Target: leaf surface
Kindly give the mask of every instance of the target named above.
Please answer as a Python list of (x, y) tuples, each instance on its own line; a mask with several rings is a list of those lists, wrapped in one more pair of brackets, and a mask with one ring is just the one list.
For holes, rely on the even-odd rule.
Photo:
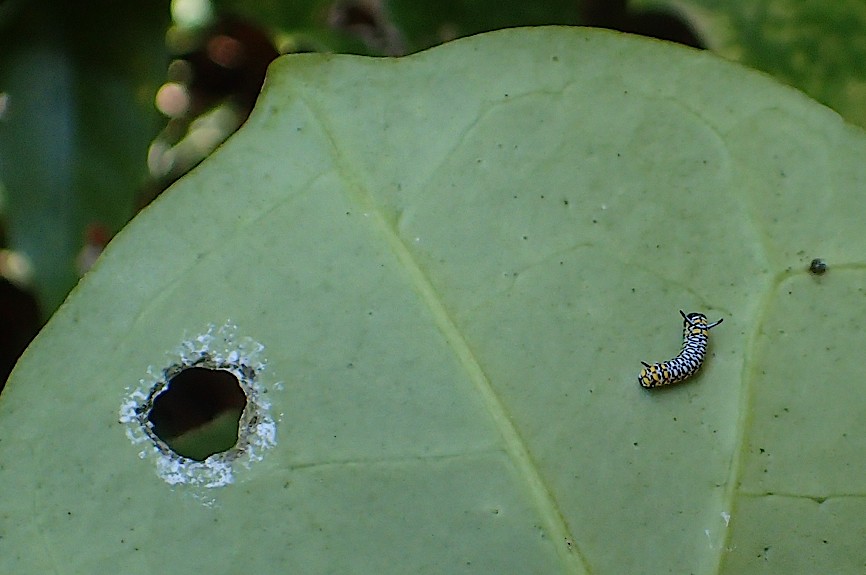
[[(862, 349), (865, 137), (832, 112), (791, 89), (706, 53), (610, 32), (562, 28), (500, 31), (454, 42), (405, 59), (318, 55), (285, 56), (273, 65), (262, 97), (244, 129), (122, 231), (24, 356), (0, 401), (0, 564), (3, 572), (173, 572), (438, 573), (801, 573), (857, 571), (864, 562), (864, 426), (858, 349)], [(273, 446), (263, 439), (226, 468), (167, 458), (151, 445), (128, 410), (171, 367), (200, 356), (255, 370), (259, 415), (276, 423)], [(679, 349), (680, 309), (726, 320), (711, 333), (708, 357), (698, 378), (650, 393), (635, 381), (641, 362), (666, 360)], [(828, 262), (825, 276), (809, 274), (809, 261), (818, 256)]]

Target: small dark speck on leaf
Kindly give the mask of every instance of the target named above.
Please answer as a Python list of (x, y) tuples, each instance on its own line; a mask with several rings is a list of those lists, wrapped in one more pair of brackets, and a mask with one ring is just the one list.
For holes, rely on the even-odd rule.
[(809, 270), (811, 274), (818, 275), (823, 275), (827, 270), (827, 264), (823, 259), (819, 258), (814, 258), (810, 263)]

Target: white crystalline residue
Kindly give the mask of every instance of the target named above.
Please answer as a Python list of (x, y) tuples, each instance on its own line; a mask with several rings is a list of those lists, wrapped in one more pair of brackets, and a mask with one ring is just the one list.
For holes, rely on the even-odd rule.
[(172, 458), (167, 457), (160, 455), (157, 464), (157, 474), (170, 485), (176, 485), (182, 483), (188, 483), (187, 470), (181, 467), (180, 463)]
[(258, 424), (256, 435), (260, 438), (262, 446), (267, 448), (276, 444), (276, 424), (271, 420)]
[(121, 423), (132, 423), (133, 421), (137, 421), (137, 417), (136, 408), (140, 403), (131, 399), (126, 401), (121, 405), (119, 421)]
[(119, 416), (119, 422), (126, 425), (126, 434), (129, 440), (134, 444), (138, 444), (147, 440), (147, 435), (141, 425), (137, 408), (146, 400), (147, 395), (138, 389), (129, 394), (121, 406)]
[(247, 437), (248, 443), (246, 450), (247, 462), (258, 461), (263, 459), (263, 452), (275, 446), (276, 444), (276, 425), (274, 421), (268, 418), (256, 425), (251, 436)]
[(212, 479), (203, 486), (207, 488), (221, 487), (230, 484), (234, 481), (234, 478), (231, 466), (223, 463), (211, 467)]
[[(148, 378), (140, 380), (139, 388), (128, 390), (120, 408), (119, 421), (126, 425), (126, 434), (133, 444), (150, 442), (150, 447), (139, 452), (142, 458), (150, 457), (156, 459), (157, 474), (170, 485), (188, 485), (205, 488), (221, 487), (234, 482), (233, 464), (239, 463), (247, 467), (253, 462), (263, 459), (263, 452), (276, 445), (276, 424), (269, 414), (271, 404), (263, 396), (268, 390), (259, 377), (266, 367), (266, 361), (258, 356), (266, 348), (262, 344), (246, 338), (237, 338), (235, 324), (228, 322), (219, 328), (210, 324), (206, 332), (181, 342), (175, 353), (171, 355), (165, 367), (188, 366), (206, 357), (217, 364), (230, 364), (229, 369), (240, 381), (248, 398), (249, 413), (245, 423), (241, 421), (241, 433), (237, 446), (225, 452), (215, 454), (200, 462), (184, 458), (170, 451), (167, 446), (154, 444), (155, 440), (144, 427), (140, 411), (154, 389), (165, 377), (163, 369), (147, 368)], [(246, 379), (242, 366), (250, 366), (258, 376), (252, 381)], [(270, 389), (282, 389), (281, 382), (270, 383)], [(213, 504), (212, 500), (202, 495), (204, 503)]]
[[(722, 510), (721, 515), (726, 527), (728, 526), (731, 518), (731, 514), (727, 512)], [(711, 548), (713, 548), (711, 534), (711, 529), (705, 529), (704, 532), (709, 542)]]
[[(138, 415), (136, 409), (141, 403), (147, 399), (147, 394), (145, 393), (140, 388), (134, 390), (128, 394), (121, 406), (119, 421), (122, 423), (130, 423), (138, 420)], [(140, 385), (145, 385), (145, 380), (140, 380)]]
[(177, 456), (164, 454), (157, 450), (157, 473), (167, 484), (174, 485), (185, 484), (209, 488), (226, 486), (234, 481), (231, 464), (221, 458), (212, 456), (201, 462), (186, 460)]

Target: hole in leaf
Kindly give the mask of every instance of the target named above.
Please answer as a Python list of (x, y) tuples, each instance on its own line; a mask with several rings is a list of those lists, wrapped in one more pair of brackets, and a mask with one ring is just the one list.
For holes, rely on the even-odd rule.
[(201, 462), (211, 455), (229, 450), (238, 442), (239, 421), (248, 400), (235, 375), (225, 370), (191, 367), (183, 370), (171, 377), (166, 388), (155, 397), (148, 418), (157, 437), (167, 444), (170, 449), (181, 456)]

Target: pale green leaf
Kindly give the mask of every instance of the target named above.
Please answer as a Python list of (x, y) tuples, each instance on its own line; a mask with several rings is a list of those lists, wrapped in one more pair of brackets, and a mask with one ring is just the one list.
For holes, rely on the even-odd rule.
[[(0, 402), (0, 571), (12, 573), (646, 573), (856, 573), (866, 564), (863, 476), (866, 430), (860, 381), (863, 313), (865, 137), (831, 111), (770, 79), (705, 53), (640, 38), (593, 30), (541, 28), (492, 32), (398, 60), (316, 54), (285, 57), (273, 64), (263, 96), (246, 125), (207, 161), (146, 210), (120, 234), (21, 360)], [(162, 371), (207, 349), (212, 361), (257, 368), (244, 429), (273, 417), (276, 437), (240, 435), (257, 448), (228, 465), (217, 455), (203, 463), (159, 457), (125, 403), (159, 383)], [(682, 322), (679, 308), (726, 320), (712, 331), (708, 358), (698, 378), (650, 393), (635, 381), (641, 361), (661, 361), (677, 353)], [(827, 261), (827, 274), (810, 275), (808, 262), (817, 256)]]

